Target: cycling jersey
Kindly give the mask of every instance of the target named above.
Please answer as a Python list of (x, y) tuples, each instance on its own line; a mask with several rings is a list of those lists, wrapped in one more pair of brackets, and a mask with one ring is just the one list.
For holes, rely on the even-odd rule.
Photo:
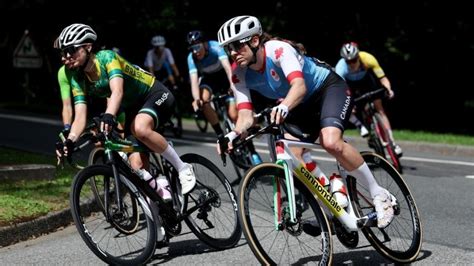
[(257, 91), (265, 97), (272, 99), (277, 99), (286, 97), (290, 88), (290, 81), (298, 77), (304, 78), (307, 90), (306, 94), (303, 101), (306, 101), (313, 93), (321, 88), (330, 71), (329, 67), (322, 62), (312, 58), (301, 55), (289, 44), (285, 42), (276, 40), (272, 40), (264, 43), (265, 61), (262, 69), (258, 71), (248, 68), (233, 67), (233, 73), (232, 80), (236, 88), (235, 96), (238, 104), (250, 102), (250, 94), (249, 89)]
[(58, 76), (57, 74), (58, 82), (60, 87), (61, 99), (64, 100), (69, 99), (71, 96), (71, 89), (70, 82), (72, 74), (72, 71), (67, 68), (63, 65), (58, 71)]
[(386, 75), (383, 70), (374, 56), (369, 53), (360, 50), (359, 55), (359, 59), (361, 63), (359, 68), (352, 72), (343, 57), (338, 62), (335, 69), (337, 74), (338, 74), (348, 82), (354, 82), (362, 80), (372, 71), (378, 79), (382, 78)]
[(227, 55), (222, 47), (219, 46), (218, 42), (212, 40), (207, 42), (208, 44), (208, 48), (205, 57), (201, 60), (196, 60), (194, 57), (192, 52), (190, 52), (187, 58), (188, 66), (190, 74), (197, 73), (205, 74), (214, 73), (222, 69), (223, 69), (221, 62), (224, 59), (228, 59)]
[(121, 106), (126, 108), (139, 101), (143, 100), (150, 90), (156, 79), (149, 73), (130, 63), (113, 51), (109, 50), (100, 50), (95, 56), (94, 62), (99, 77), (97, 81), (92, 81), (88, 79), (82, 71), (76, 71), (79, 73), (74, 73), (71, 80), (72, 89), (74, 100), (74, 104), (86, 104), (86, 95), (102, 98), (110, 97), (111, 93), (109, 85), (109, 81), (115, 77), (120, 77), (124, 79), (123, 97), (121, 102)]
[(174, 58), (170, 49), (168, 48), (164, 48), (164, 49), (161, 54), (161, 55), (158, 56), (154, 49), (152, 49), (148, 50), (147, 54), (145, 59), (144, 66), (148, 68), (153, 66), (155, 72), (157, 72), (163, 69), (163, 68), (167, 71), (168, 75), (172, 75), (171, 69), (170, 66), (171, 65), (175, 64)]

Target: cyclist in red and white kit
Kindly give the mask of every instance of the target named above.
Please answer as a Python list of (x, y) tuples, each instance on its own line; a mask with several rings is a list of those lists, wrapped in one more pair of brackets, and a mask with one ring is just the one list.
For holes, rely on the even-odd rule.
[[(268, 34), (264, 34), (259, 20), (252, 16), (239, 16), (229, 20), (223, 24), (218, 32), (218, 40), (237, 65), (233, 70), (232, 77), (234, 94), (236, 98), (238, 111), (238, 117), (235, 130), (226, 135), (229, 141), (228, 149), (232, 149), (232, 141), (252, 126), (254, 122), (252, 101), (249, 90), (255, 90), (267, 98), (272, 99), (284, 98), (280, 104), (274, 107), (271, 116), (272, 120), (278, 124), (282, 123), (290, 111), (294, 119), (290, 122), (299, 126), (304, 130), (314, 130), (320, 125), (319, 139), (323, 148), (337, 159), (350, 175), (358, 179), (360, 183), (370, 191), (377, 213), (378, 227), (383, 228), (389, 225), (393, 218), (392, 197), (387, 190), (378, 185), (369, 168), (357, 150), (342, 138), (346, 123), (351, 113), (352, 105), (352, 99), (351, 92), (344, 80), (332, 70), (330, 66), (314, 58), (306, 56), (297, 49), (296, 45), (290, 41), (271, 38)], [(312, 128), (304, 128), (311, 124)], [(313, 122), (308, 120), (318, 119)]]

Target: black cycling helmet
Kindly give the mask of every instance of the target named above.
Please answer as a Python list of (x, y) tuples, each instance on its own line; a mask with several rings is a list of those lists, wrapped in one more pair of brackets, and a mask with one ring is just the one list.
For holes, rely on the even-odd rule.
[(189, 46), (193, 45), (194, 44), (203, 42), (206, 40), (203, 33), (200, 31), (196, 30), (194, 31), (190, 31), (187, 35), (187, 41)]

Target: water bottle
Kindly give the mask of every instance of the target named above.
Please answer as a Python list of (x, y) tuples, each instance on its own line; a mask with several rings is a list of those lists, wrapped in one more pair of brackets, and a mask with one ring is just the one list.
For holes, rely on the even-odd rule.
[(306, 168), (317, 178), (318, 178), (320, 184), (327, 190), (329, 190), (330, 181), (329, 180), (316, 163), (312, 160), (310, 151), (305, 151), (302, 156), (303, 160), (306, 164)]
[(330, 178), (330, 189), (333, 196), (337, 201), (342, 208), (347, 207), (348, 203), (347, 194), (347, 190), (341, 176), (335, 173), (333, 173)]

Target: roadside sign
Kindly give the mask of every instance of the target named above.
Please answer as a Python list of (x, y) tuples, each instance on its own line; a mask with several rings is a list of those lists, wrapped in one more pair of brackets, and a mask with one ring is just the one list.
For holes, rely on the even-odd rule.
[(14, 51), (13, 58), (13, 66), (16, 68), (41, 68), (43, 63), (42, 57), (39, 53), (37, 48), (34, 44), (29, 34), (28, 30), (26, 30), (19, 43)]

